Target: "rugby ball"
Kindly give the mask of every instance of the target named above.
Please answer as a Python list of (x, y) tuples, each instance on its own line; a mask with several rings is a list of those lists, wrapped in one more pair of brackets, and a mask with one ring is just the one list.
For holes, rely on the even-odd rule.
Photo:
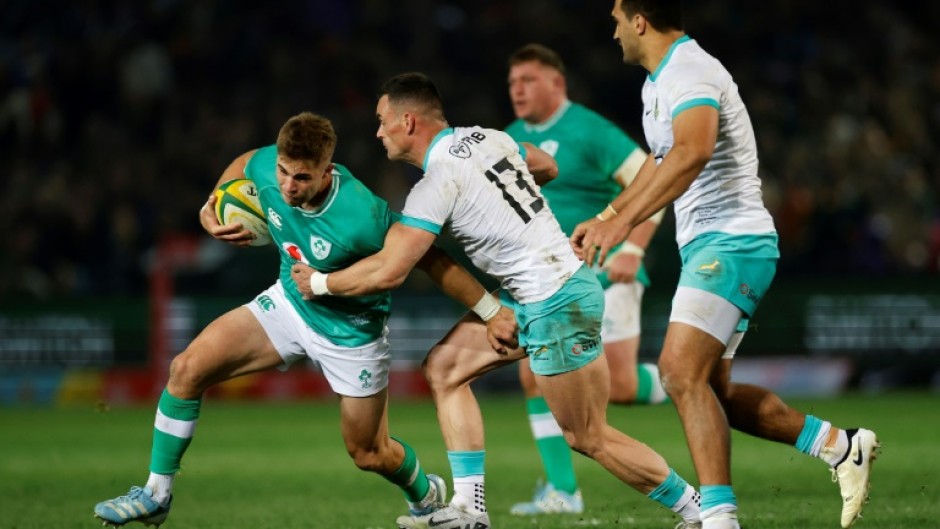
[(214, 193), (216, 198), (215, 211), (218, 221), (222, 224), (239, 223), (254, 235), (254, 240), (249, 244), (253, 246), (262, 246), (270, 243), (271, 239), (266, 219), (259, 198), (258, 191), (253, 181), (246, 179), (235, 179), (222, 184)]

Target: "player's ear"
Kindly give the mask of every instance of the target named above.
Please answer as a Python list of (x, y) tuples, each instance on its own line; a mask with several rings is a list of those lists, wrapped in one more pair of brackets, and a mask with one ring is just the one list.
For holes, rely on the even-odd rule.
[(415, 115), (409, 112), (405, 112), (402, 117), (403, 121), (403, 127), (407, 134), (410, 135), (414, 133), (416, 122)]

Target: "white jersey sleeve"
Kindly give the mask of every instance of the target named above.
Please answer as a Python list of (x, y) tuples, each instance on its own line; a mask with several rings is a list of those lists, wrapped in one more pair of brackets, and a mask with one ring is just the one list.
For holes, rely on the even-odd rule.
[(773, 221), (763, 203), (755, 137), (747, 111), (730, 74), (717, 59), (708, 54), (693, 40), (685, 36), (675, 42), (657, 70), (648, 76), (642, 91), (644, 107), (643, 125), (647, 141), (658, 165), (674, 145), (673, 120), (684, 111), (697, 106), (706, 105), (716, 108), (720, 114), (718, 136), (712, 157), (692, 184), (675, 202), (678, 246), (683, 246), (702, 233), (715, 232), (734, 234), (764, 234), (776, 232)]
[(515, 141), (502, 131), (474, 127), (446, 129), (435, 138), (426, 155), (424, 167), (425, 175), (408, 196), (403, 213), (402, 223), (437, 233), (448, 222), (454, 236), (477, 267), (500, 281), (501, 285), (521, 304), (544, 300), (554, 294), (581, 265), (528, 170)]

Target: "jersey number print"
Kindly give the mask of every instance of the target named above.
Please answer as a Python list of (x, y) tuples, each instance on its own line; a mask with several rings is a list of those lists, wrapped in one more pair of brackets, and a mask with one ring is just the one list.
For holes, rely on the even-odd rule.
[[(522, 219), (524, 223), (528, 223), (534, 215), (542, 209), (544, 204), (543, 199), (529, 184), (524, 178), (523, 172), (517, 169), (509, 162), (507, 158), (503, 158), (485, 172), (486, 177), (500, 189), (504, 198)], [(508, 175), (507, 183), (500, 178), (504, 175)]]

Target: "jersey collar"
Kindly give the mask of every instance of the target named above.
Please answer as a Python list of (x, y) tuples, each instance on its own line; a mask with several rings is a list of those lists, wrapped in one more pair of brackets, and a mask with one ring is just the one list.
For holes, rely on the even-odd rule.
[(533, 133), (542, 133), (553, 127), (563, 116), (571, 106), (573, 104), (566, 98), (552, 116), (551, 116), (546, 120), (537, 124), (533, 124), (523, 121), (524, 129), (526, 132)]
[(449, 127), (442, 130), (433, 138), (426, 151), (424, 159), (422, 165), (422, 170), (426, 171), (429, 159), (431, 152), (437, 143), (446, 136), (454, 133), (453, 127)]
[(678, 39), (671, 45), (666, 54), (654, 72), (648, 75), (650, 81), (655, 82), (657, 77), (668, 62), (678, 45), (692, 40), (688, 35), (684, 35)]
[(310, 217), (318, 217), (327, 211), (337, 196), (340, 185), (341, 172), (335, 169), (332, 171), (332, 180), (330, 190), (327, 196), (319, 206), (312, 210), (308, 210), (298, 207), (293, 208), (299, 211), (304, 215)]

